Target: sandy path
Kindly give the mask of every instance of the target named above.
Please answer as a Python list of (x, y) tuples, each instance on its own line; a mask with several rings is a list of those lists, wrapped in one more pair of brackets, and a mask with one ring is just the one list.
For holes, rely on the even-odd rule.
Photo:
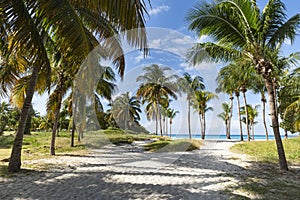
[(121, 148), (115, 147), (108, 147), (92, 152), (90, 155), (82, 157), (72, 157), (60, 156), (53, 159), (34, 161), (39, 162), (50, 163), (59, 166), (50, 170), (39, 172), (29, 172), (14, 175), (10, 178), (0, 178), (0, 199), (94, 199), (197, 199), (225, 199), (241, 197), (242, 194), (235, 194), (225, 187), (236, 185), (239, 181), (239, 176), (244, 175), (248, 173), (247, 169), (249, 165), (244, 156), (230, 152), (229, 149), (233, 142), (219, 141), (205, 141), (205, 145), (200, 150), (187, 153), (143, 153), (139, 152), (139, 148), (134, 148), (127, 146)]

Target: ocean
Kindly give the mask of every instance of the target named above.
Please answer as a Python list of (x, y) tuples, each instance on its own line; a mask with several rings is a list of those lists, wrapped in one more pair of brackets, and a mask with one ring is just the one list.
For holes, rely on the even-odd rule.
[[(205, 136), (205, 139), (210, 140), (226, 140), (226, 135), (215, 135), (209, 134)], [(189, 135), (187, 134), (172, 134), (172, 138), (175, 139), (182, 139), (189, 138)], [(266, 135), (255, 135), (254, 138), (254, 140), (266, 140)], [(231, 135), (231, 140), (240, 140), (240, 135)], [(201, 134), (192, 134), (192, 138), (199, 139), (201, 139)], [(289, 133), (288, 138), (298, 137), (300, 135), (298, 134), (290, 134)], [(269, 140), (275, 140), (274, 135), (269, 135)], [(246, 140), (248, 139), (247, 135), (243, 135), (243, 139)], [(284, 135), (281, 135), (282, 140), (284, 137)]]

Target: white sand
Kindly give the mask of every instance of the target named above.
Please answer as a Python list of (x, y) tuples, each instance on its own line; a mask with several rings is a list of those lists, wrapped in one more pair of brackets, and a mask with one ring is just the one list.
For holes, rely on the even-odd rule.
[(16, 174), (9, 178), (0, 178), (0, 199), (114, 199), (216, 199), (223, 199), (236, 198), (242, 195), (247, 197), (247, 194), (235, 194), (226, 189), (226, 187), (238, 185), (239, 180), (239, 176), (249, 173), (247, 169), (250, 164), (245, 156), (230, 152), (229, 149), (235, 142), (223, 141), (205, 141), (205, 145), (199, 150), (187, 153), (145, 153), (141, 152), (139, 147), (143, 144), (138, 143), (134, 146), (112, 147), (106, 147), (96, 151), (91, 152), (91, 154), (83, 157), (68, 156), (58, 156), (51, 159), (47, 159), (29, 162), (48, 163), (58, 167), (45, 171), (38, 172), (36, 171)]

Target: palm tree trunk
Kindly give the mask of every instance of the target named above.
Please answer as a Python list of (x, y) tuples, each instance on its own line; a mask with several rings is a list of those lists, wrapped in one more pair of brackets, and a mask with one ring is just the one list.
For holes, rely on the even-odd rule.
[(20, 170), (21, 166), (21, 155), (23, 140), (24, 132), (29, 112), (30, 112), (31, 108), (31, 104), (34, 93), (35, 86), (37, 82), (38, 77), (38, 73), (40, 69), (40, 65), (37, 65), (33, 67), (33, 68), (29, 84), (27, 90), (26, 98), (25, 99), (21, 113), (19, 120), (19, 124), (18, 127), (14, 141), (12, 150), (9, 163), (8, 170), (10, 172), (16, 172)]
[(172, 119), (170, 117), (170, 139), (172, 136)]
[(239, 120), (240, 132), (241, 141), (245, 141), (243, 139), (243, 134), (242, 123), (241, 119), (240, 106), (239, 94), (240, 93), (236, 92), (237, 101), (238, 105), (238, 116)]
[(31, 106), (28, 116), (25, 128), (24, 135), (31, 135), (31, 130), (30, 132), (31, 126), (32, 115), (34, 114), (34, 112), (33, 107), (31, 103)]
[(266, 118), (265, 114), (266, 116), (265, 108), (266, 100), (264, 95), (262, 93), (262, 97), (261, 101), (262, 99), (263, 109), (263, 122), (265, 130), (266, 135), (266, 139), (268, 142), (268, 130), (266, 122)]
[(189, 139), (191, 139), (192, 138), (191, 133), (190, 117), (190, 100), (188, 97), (188, 127)]
[(206, 121), (205, 114), (204, 112), (202, 116), (203, 120), (203, 129), (202, 133), (203, 131), (202, 137), (203, 141), (205, 139), (206, 129)]
[(273, 131), (277, 147), (278, 154), (279, 160), (279, 165), (281, 170), (283, 170), (287, 171), (288, 169), (287, 163), (285, 155), (284, 149), (281, 138), (279, 129), (279, 125), (278, 118), (276, 112), (276, 102), (274, 93), (274, 89), (272, 80), (270, 76), (265, 76), (266, 86), (268, 92), (269, 100), (270, 113), (272, 124)]
[(247, 102), (245, 92), (242, 92), (244, 101), (245, 108), (246, 122), (246, 132), (247, 130), (248, 141), (250, 141), (250, 137), (249, 122), (248, 124), (249, 120), (248, 111), (247, 105)]
[(284, 129), (285, 133), (285, 139), (288, 139), (288, 133), (287, 129)]
[(251, 125), (252, 135), (252, 139), (255, 140), (254, 135), (254, 122), (252, 122)]
[(74, 143), (75, 129), (75, 123), (73, 118), (72, 122), (72, 126), (71, 139), (71, 145), (69, 146), (74, 147)]
[(159, 111), (159, 116), (160, 130), (160, 135), (163, 136), (162, 122), (162, 119), (160, 109)]
[(166, 118), (165, 128), (166, 136), (168, 136), (168, 118)]
[(57, 104), (58, 102), (57, 108), (55, 112), (54, 122), (53, 124), (52, 135), (50, 149), (50, 155), (55, 155), (55, 146), (56, 134), (58, 126), (59, 117), (60, 115), (60, 110), (62, 101), (62, 97), (61, 90), (58, 95), (58, 99), (56, 100), (58, 100)]
[(203, 139), (203, 124), (201, 115), (199, 114), (200, 130), (201, 134), (201, 139)]
[(231, 139), (230, 135), (231, 125), (231, 120), (233, 115), (232, 111), (233, 113), (233, 102), (234, 96), (233, 98), (232, 94), (230, 94), (230, 111), (228, 121), (228, 125), (227, 129), (228, 135), (226, 135), (227, 139)]

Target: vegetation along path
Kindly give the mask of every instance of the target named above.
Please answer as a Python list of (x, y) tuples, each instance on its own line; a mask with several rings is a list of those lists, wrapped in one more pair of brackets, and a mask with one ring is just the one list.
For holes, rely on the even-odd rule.
[(295, 198), (299, 197), (300, 174), (299, 169), (293, 168), (288, 172), (274, 173), (274, 164), (270, 166), (253, 162), (244, 155), (233, 153), (228, 149), (236, 142), (226, 141), (206, 141), (201, 149), (190, 152), (174, 153), (147, 153), (142, 151), (141, 144), (118, 146), (108, 146), (99, 150), (95, 150), (84, 156), (58, 156), (48, 159), (28, 161), (32, 163), (36, 162), (47, 167), (39, 171), (24, 170), (20, 173), (0, 178), (0, 199), (231, 199), (256, 199), (288, 197)]

